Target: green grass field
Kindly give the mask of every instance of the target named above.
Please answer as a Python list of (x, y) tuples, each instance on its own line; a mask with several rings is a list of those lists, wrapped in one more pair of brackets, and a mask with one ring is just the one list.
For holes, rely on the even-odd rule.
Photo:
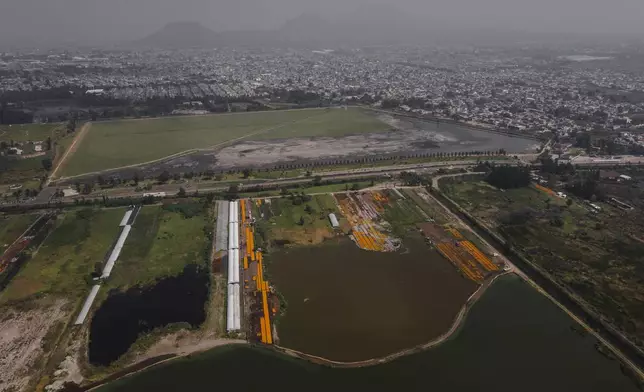
[(12, 159), (0, 157), (0, 184), (23, 184), (23, 187), (27, 187), (26, 181), (27, 182), (41, 177), (47, 173), (42, 164), (43, 159), (50, 159), (52, 155), (48, 153), (38, 157), (22, 159)]
[(358, 108), (352, 108), (348, 110), (336, 109), (310, 109), (287, 111), (256, 112), (202, 116), (170, 117), (151, 119), (116, 121), (94, 123), (73, 155), (69, 157), (61, 172), (61, 176), (70, 176), (151, 161), (184, 151), (200, 148), (206, 148), (239, 138), (245, 137), (256, 140), (274, 139), (294, 137), (337, 136), (354, 133), (387, 131), (390, 127)]
[(46, 124), (24, 124), (4, 125), (0, 125), (0, 141), (8, 141), (12, 140), (17, 142), (36, 141), (43, 141), (47, 139), (47, 137), (53, 137), (53, 130), (64, 125), (61, 123), (50, 123)]
[[(122, 252), (110, 277), (108, 283), (110, 287), (117, 287), (122, 290), (132, 286), (149, 284), (162, 277), (175, 276), (181, 273), (186, 265), (204, 262), (203, 250), (209, 245), (209, 241), (204, 230), (208, 223), (200, 204), (185, 204), (171, 211), (158, 206), (147, 206), (142, 209), (133, 226)], [(197, 215), (187, 217), (181, 210), (185, 207)]]
[(391, 129), (392, 127), (380, 121), (374, 116), (369, 115), (360, 109), (356, 108), (351, 108), (346, 110), (338, 109), (333, 109), (328, 111), (321, 115), (312, 117), (302, 121), (282, 127), (271, 132), (254, 136), (252, 140), (259, 140), (302, 137), (313, 137), (317, 136), (336, 137), (352, 134), (376, 132), (383, 132)]
[(81, 297), (86, 294), (89, 283), (88, 279), (95, 267), (96, 263), (102, 262), (119, 231), (119, 224), (125, 210), (121, 208), (96, 211), (92, 210), (79, 210), (67, 212), (64, 216), (60, 216), (57, 226), (44, 242), (32, 259), (28, 260), (6, 289), (0, 295), (0, 303), (22, 300), (37, 295), (53, 294), (60, 295), (73, 299)]
[(13, 215), (2, 217), (0, 217), (0, 254), (2, 254), (31, 224), (35, 222), (38, 217), (36, 214), (26, 214), (22, 215)]

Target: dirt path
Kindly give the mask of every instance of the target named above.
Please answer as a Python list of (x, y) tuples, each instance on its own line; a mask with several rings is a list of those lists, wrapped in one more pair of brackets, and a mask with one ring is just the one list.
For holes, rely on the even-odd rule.
[(61, 167), (66, 161), (70, 154), (76, 151), (78, 147), (87, 133), (91, 126), (91, 122), (87, 122), (89, 123), (85, 123), (75, 137), (72, 143), (66, 151), (60, 161), (59, 161), (46, 182), (45, 186), (48, 186), (53, 178), (55, 177)]
[[(114, 171), (137, 167), (160, 162), (170, 159), (176, 158), (196, 152), (201, 151), (209, 151), (223, 146), (229, 144), (249, 138), (263, 133), (267, 133), (283, 127), (305, 121), (311, 118), (325, 114), (327, 112), (321, 112), (299, 120), (290, 121), (270, 128), (265, 129), (219, 143), (209, 146), (201, 148), (197, 148), (186, 150), (173, 154), (157, 159), (145, 162), (118, 167), (92, 172), (83, 173), (78, 175), (58, 178), (57, 180), (67, 180), (92, 175), (98, 175)], [(50, 177), (51, 180), (58, 169), (59, 164)], [(68, 152), (72, 150), (72, 148), (76, 142), (76, 139), (68, 151)], [(65, 160), (67, 153), (66, 153), (61, 163)], [(49, 179), (46, 185), (50, 183)]]
[(274, 346), (280, 351), (286, 354), (316, 363), (334, 367), (347, 368), (367, 367), (390, 362), (399, 358), (431, 349), (447, 341), (459, 330), (472, 307), (482, 296), (487, 289), (492, 285), (497, 278), (508, 273), (502, 273), (485, 282), (470, 296), (457, 315), (452, 324), (449, 330), (430, 342), (394, 353), (385, 357), (353, 362), (339, 362), (316, 356), (279, 346)]

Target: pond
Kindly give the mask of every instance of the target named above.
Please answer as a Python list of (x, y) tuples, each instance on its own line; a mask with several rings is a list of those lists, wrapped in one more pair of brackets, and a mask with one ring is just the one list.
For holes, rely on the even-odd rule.
[(208, 297), (209, 285), (209, 275), (206, 267), (188, 264), (180, 275), (161, 279), (152, 287), (134, 287), (124, 292), (113, 290), (95, 313), (90, 326), (89, 360), (92, 365), (108, 365), (127, 352), (130, 347), (137, 339), (139, 335), (170, 324), (184, 322), (196, 327), (205, 321), (205, 303)]
[(424, 243), (422, 238), (414, 236), (405, 240), (400, 251), (387, 253), (361, 250), (347, 238), (326, 242), (318, 246), (289, 248), (272, 253), (267, 271), (271, 282), (284, 297), (287, 303), (286, 314), (278, 319), (278, 335), (282, 346), (336, 361), (358, 361), (381, 357), (428, 342), (446, 332), (469, 297), (477, 288), (476, 284), (462, 277), (452, 265)]

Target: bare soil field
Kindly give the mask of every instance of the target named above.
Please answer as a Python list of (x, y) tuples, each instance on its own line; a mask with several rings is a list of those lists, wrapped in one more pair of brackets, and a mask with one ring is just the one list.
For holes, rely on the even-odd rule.
[(34, 381), (33, 377), (38, 374), (38, 370), (44, 362), (42, 357), (46, 354), (47, 345), (53, 343), (55, 333), (51, 332), (59, 323), (63, 323), (69, 312), (64, 309), (66, 301), (58, 300), (52, 304), (40, 306), (27, 310), (23, 310), (11, 307), (4, 307), (1, 312), (0, 327), (0, 391), (25, 390), (29, 383)]

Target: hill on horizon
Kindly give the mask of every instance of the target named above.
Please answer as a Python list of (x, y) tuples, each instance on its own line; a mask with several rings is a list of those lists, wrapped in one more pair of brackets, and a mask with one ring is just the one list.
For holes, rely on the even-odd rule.
[(174, 22), (166, 25), (161, 29), (154, 33), (134, 42), (134, 44), (141, 45), (159, 47), (208, 47), (216, 45), (218, 37), (217, 33), (197, 22)]

